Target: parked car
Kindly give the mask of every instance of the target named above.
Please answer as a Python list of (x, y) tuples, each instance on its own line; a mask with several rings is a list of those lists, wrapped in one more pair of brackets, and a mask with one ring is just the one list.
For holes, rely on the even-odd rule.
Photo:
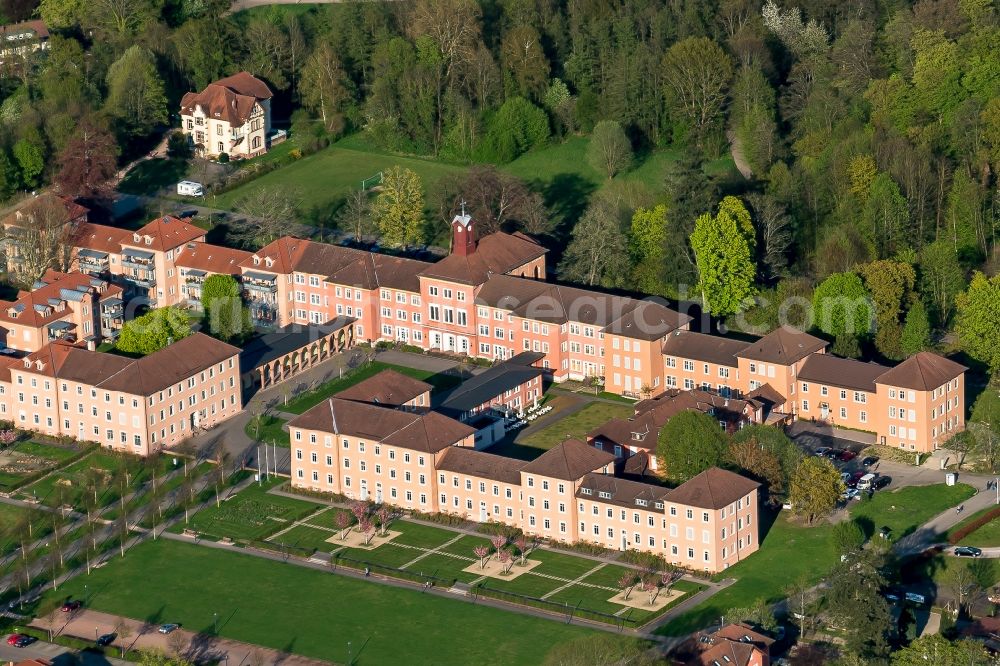
[(74, 611), (82, 607), (82, 603), (77, 600), (68, 600), (61, 606), (60, 611), (66, 613)]
[(899, 592), (895, 590), (889, 590), (883, 593), (883, 597), (887, 600), (894, 603), (900, 600)]
[(879, 458), (875, 456), (866, 456), (860, 463), (865, 467), (869, 467), (875, 464), (879, 461)]
[(180, 625), (175, 623), (167, 623), (160, 626), (157, 633), (164, 634), (169, 634), (178, 629)]
[(880, 476), (875, 479), (872, 485), (872, 489), (877, 490), (887, 487), (891, 482), (891, 477), (885, 476)]
[(14, 644), (15, 647), (22, 648), (26, 647), (32, 644), (38, 640), (34, 637), (22, 634), (19, 634), (17, 640)]
[(836, 449), (831, 449), (824, 453), (825, 457), (831, 460), (835, 460), (839, 459), (840, 455), (840, 451)]
[(193, 181), (181, 181), (177, 183), (177, 194), (184, 196), (203, 197), (204, 195), (204, 189), (201, 184)]
[(871, 473), (866, 473), (858, 479), (856, 486), (858, 490), (862, 491), (871, 489), (873, 485), (877, 478), (875, 474)]
[(830, 447), (818, 447), (814, 452), (816, 456), (825, 457), (830, 450)]
[(845, 483), (851, 488), (856, 488), (860, 479), (865, 475), (865, 471), (856, 471), (850, 475), (849, 480)]
[(116, 633), (110, 633), (99, 636), (94, 643), (99, 646), (104, 647), (112, 644), (117, 637)]
[(954, 549), (954, 555), (961, 557), (972, 557), (977, 558), (982, 555), (982, 550), (978, 548), (970, 546), (959, 546)]
[(857, 453), (848, 449), (846, 449), (840, 453), (839, 459), (842, 461), (847, 462), (852, 460), (857, 457)]
[(22, 634), (15, 633), (10, 635), (7, 640), (7, 644), (15, 647), (19, 639), (26, 636)]
[(926, 604), (926, 599), (924, 595), (918, 593), (910, 592), (906, 592), (904, 596), (906, 600), (911, 603), (921, 605)]
[(848, 484), (852, 477), (852, 474), (848, 472), (841, 472), (840, 476), (843, 483), (846, 485)]
[(862, 492), (854, 488), (848, 488), (841, 497), (845, 500), (848, 501), (859, 498)]

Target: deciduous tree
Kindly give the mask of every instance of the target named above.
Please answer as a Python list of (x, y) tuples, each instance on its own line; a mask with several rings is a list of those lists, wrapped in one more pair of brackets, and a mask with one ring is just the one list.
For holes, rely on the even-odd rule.
[(694, 411), (683, 411), (670, 419), (660, 430), (656, 452), (658, 457), (660, 468), (665, 470), (671, 480), (678, 483), (686, 481), (710, 467), (717, 466), (722, 462), (726, 453), (726, 437), (717, 420), (708, 414)]
[(558, 270), (562, 279), (589, 285), (620, 286), (627, 273), (628, 261), (625, 238), (615, 205), (600, 196), (588, 206), (582, 217), (573, 228), (572, 237)]
[(828, 459), (814, 456), (808, 456), (800, 462), (791, 480), (789, 499), (795, 512), (806, 517), (810, 525), (818, 518), (828, 515), (834, 508), (845, 488), (839, 472)]
[(372, 206), (372, 216), (375, 224), (379, 230), (383, 244), (389, 247), (399, 247), (417, 243), (423, 236), (423, 195), (421, 182), (419, 176), (411, 170), (395, 166), (384, 172), (381, 189)]
[(300, 235), (302, 228), (295, 220), (299, 197), (298, 191), (293, 188), (265, 187), (253, 187), (251, 191), (236, 201), (235, 210), (248, 217), (236, 221), (231, 224), (231, 233), (245, 247), (257, 249), (285, 235)]
[(715, 216), (705, 213), (697, 219), (690, 240), (695, 255), (699, 278), (699, 288), (705, 308), (714, 315), (723, 316), (740, 312), (749, 307), (756, 292), (755, 281), (756, 268), (754, 260), (755, 236), (753, 225), (749, 213), (741, 201), (735, 197), (728, 196), (723, 199)]
[(956, 328), (964, 350), (972, 357), (988, 365), (993, 372), (1000, 370), (1000, 328), (997, 324), (1000, 320), (1000, 274), (989, 278), (977, 271), (973, 276), (967, 290), (957, 295), (956, 302), (957, 309)]
[(4, 243), (7, 247), (9, 269), (19, 283), (26, 286), (31, 285), (49, 269), (64, 271), (68, 270), (72, 261), (73, 238), (76, 232), (76, 223), (69, 219), (68, 210), (72, 204), (54, 195), (41, 195), (23, 206), (17, 225), (5, 230)]
[(820, 330), (831, 336), (838, 337), (849, 336), (853, 338), (865, 337), (869, 335), (874, 317), (874, 310), (871, 300), (871, 296), (861, 279), (855, 272), (832, 274), (817, 286), (813, 294), (814, 325)]
[(338, 132), (342, 130), (345, 122), (342, 113), (344, 106), (350, 99), (347, 87), (347, 77), (337, 52), (331, 43), (324, 41), (319, 44), (306, 60), (302, 72), (301, 94), (304, 105), (309, 108), (321, 118), (324, 126), (328, 132)]
[(167, 123), (167, 102), (163, 82), (157, 69), (155, 57), (151, 51), (144, 46), (134, 45), (126, 50), (122, 56), (110, 66), (107, 77), (108, 94), (105, 106), (111, 116), (119, 119), (124, 125), (123, 129), (125, 134), (138, 135), (149, 133), (155, 126)]
[(631, 144), (620, 123), (613, 120), (604, 120), (597, 123), (594, 128), (588, 143), (586, 155), (588, 161), (592, 167), (606, 175), (609, 180), (619, 173), (628, 169), (633, 159), (633, 153)]
[(201, 303), (208, 329), (212, 335), (224, 341), (229, 341), (250, 333), (253, 329), (248, 308), (244, 305), (239, 284), (232, 275), (217, 274), (205, 278), (201, 288)]
[(924, 350), (931, 344), (931, 329), (926, 309), (921, 300), (917, 299), (907, 312), (901, 335), (900, 348), (903, 355), (908, 356)]
[(689, 126), (700, 134), (719, 119), (726, 97), (726, 90), (733, 73), (732, 60), (716, 42), (706, 37), (691, 37), (678, 41), (670, 47), (663, 59), (662, 72), (668, 98), (675, 112), (686, 120)]
[(60, 167), (54, 179), (57, 189), (64, 195), (71, 197), (99, 197), (106, 195), (116, 172), (116, 158), (117, 146), (112, 135), (105, 129), (85, 119), (78, 127), (58, 157)]
[(172, 341), (176, 341), (188, 336), (192, 331), (190, 321), (186, 312), (174, 306), (156, 309), (125, 323), (116, 342), (116, 348), (123, 352), (145, 356), (165, 347)]

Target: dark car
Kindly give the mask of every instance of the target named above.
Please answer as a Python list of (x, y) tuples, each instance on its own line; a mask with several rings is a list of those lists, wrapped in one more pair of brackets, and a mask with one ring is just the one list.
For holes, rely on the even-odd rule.
[(864, 476), (865, 472), (863, 471), (857, 471), (852, 473), (850, 477), (846, 482), (846, 485), (850, 488), (856, 488), (859, 480)]
[(832, 460), (836, 460), (840, 457), (841, 453), (838, 449), (830, 449), (824, 454), (827, 458)]
[(26, 647), (32, 644), (38, 640), (34, 637), (21, 634), (18, 638), (14, 645), (15, 647), (22, 648)]
[(977, 558), (982, 555), (982, 550), (978, 548), (969, 546), (959, 546), (954, 549), (954, 554), (959, 557), (970, 557)]
[(7, 644), (12, 646), (16, 645), (17, 641), (25, 635), (21, 634), (11, 634), (7, 640)]
[(95, 641), (98, 646), (104, 647), (109, 645), (114, 642), (117, 637), (116, 633), (110, 633), (99, 636)]
[(885, 476), (878, 476), (872, 483), (872, 489), (877, 490), (884, 488), (890, 485), (891, 481), (891, 477)]
[(879, 458), (875, 456), (866, 456), (860, 463), (865, 467), (869, 467), (875, 464), (879, 461)]
[(839, 458), (840, 460), (845, 462), (850, 461), (857, 457), (857, 453), (853, 451), (849, 450), (845, 450), (840, 453)]
[(71, 600), (64, 603), (60, 608), (61, 612), (71, 612), (81, 608), (82, 604), (80, 601), (75, 600)]

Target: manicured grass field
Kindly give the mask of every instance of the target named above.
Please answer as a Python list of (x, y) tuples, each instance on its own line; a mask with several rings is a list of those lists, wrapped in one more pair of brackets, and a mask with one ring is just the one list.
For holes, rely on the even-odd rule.
[[(1000, 546), (1000, 520), (993, 520), (986, 523), (960, 541), (960, 545), (976, 546), (981, 548), (996, 547)], [(982, 515), (995, 509), (995, 506), (991, 506), (974, 514), (954, 527), (949, 531), (953, 532), (961, 528), (966, 524), (975, 520)]]
[(614, 404), (603, 402), (593, 402), (582, 409), (561, 419), (549, 426), (535, 433), (517, 439), (518, 444), (539, 449), (539, 454), (549, 449), (568, 438), (574, 438), (586, 441), (587, 433), (611, 419), (616, 418), (626, 418), (632, 415), (634, 411), (631, 406), (624, 404)]
[(948, 509), (959, 504), (976, 493), (971, 486), (964, 484), (949, 486), (941, 484), (926, 486), (911, 486), (888, 492), (884, 491), (875, 493), (871, 500), (858, 501), (850, 508), (851, 516), (857, 521), (869, 520), (875, 533), (883, 527), (890, 527), (890, 537), (893, 541), (898, 540), (935, 516)]
[[(660, 628), (657, 633), (674, 636), (685, 634), (707, 625), (731, 608), (748, 607), (760, 598), (769, 603), (780, 600), (789, 586), (800, 581), (815, 583), (835, 566), (838, 555), (830, 537), (831, 527), (826, 524), (809, 527), (801, 523), (791, 522), (787, 514), (782, 512), (766, 534), (758, 552), (720, 574), (716, 578), (734, 578), (738, 581)], [(883, 526), (891, 527), (893, 540), (900, 538), (931, 518), (966, 499), (974, 492), (968, 485), (949, 486), (939, 485), (907, 487), (895, 492), (878, 492), (871, 501), (855, 502), (850, 510), (852, 518), (870, 521), (876, 531)]]
[[(79, 504), (85, 486), (85, 476), (88, 470), (93, 469), (101, 470), (105, 474), (105, 479), (109, 479), (114, 470), (121, 465), (122, 458), (102, 451), (95, 451), (56, 473), (50, 475), (23, 489), (23, 494), (36, 497), (45, 504), (55, 506), (61, 502), (73, 505)], [(105, 495), (110, 497), (110, 493), (106, 490)]]
[(291, 525), (293, 521), (303, 518), (319, 509), (321, 505), (309, 501), (268, 494), (267, 489), (285, 482), (280, 480), (251, 485), (223, 503), (220, 507), (210, 506), (191, 517), (189, 524), (180, 523), (171, 530), (179, 533), (186, 528), (218, 538), (227, 537), (235, 539), (262, 539)]
[(412, 170), (420, 176), (425, 190), (425, 201), (429, 200), (427, 193), (432, 191), (445, 179), (451, 179), (465, 171), (464, 167), (421, 158), (399, 156), (382, 153), (349, 138), (311, 155), (262, 176), (217, 197), (208, 197), (206, 204), (220, 208), (233, 208), (251, 189), (274, 188), (281, 190), (294, 190), (297, 195), (299, 213), (305, 213), (313, 209), (328, 207), (352, 191), (360, 189), (362, 179), (369, 178), (396, 165)]
[(405, 589), (385, 586), (231, 552), (160, 539), (140, 545), (88, 577), (79, 577), (59, 587), (57, 597), (82, 597), (84, 582), (89, 590), (88, 607), (155, 623), (167, 621), (181, 622), (187, 630), (212, 632), (214, 612), (219, 614), (219, 635), (332, 662), (347, 663), (349, 641), (357, 664), (436, 664), (444, 666), (474, 664), (539, 664), (549, 647), (590, 633), (585, 629)]
[(250, 420), (245, 427), (246, 434), (256, 441), (269, 444), (273, 443), (286, 448), (290, 447), (290, 435), (288, 431), (282, 428), (287, 424), (287, 420), (270, 414), (263, 414)]
[(281, 411), (300, 414), (331, 396), (375, 375), (384, 370), (390, 369), (405, 375), (431, 384), (434, 392), (443, 390), (456, 386), (461, 380), (456, 376), (430, 372), (426, 371), (377, 361), (373, 361), (340, 378), (329, 381), (310, 391), (303, 393), (291, 400), (285, 405), (278, 405)]

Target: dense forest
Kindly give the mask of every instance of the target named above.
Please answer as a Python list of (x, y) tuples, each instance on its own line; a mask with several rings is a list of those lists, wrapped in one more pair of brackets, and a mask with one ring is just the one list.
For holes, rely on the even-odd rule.
[[(88, 0), (4, 0), (0, 9), (11, 20), (40, 16), (55, 33), (47, 59), (5, 65), (0, 110), (0, 196), (51, 180), (73, 195), (96, 195), (109, 170), (78, 155), (117, 155), (120, 161), (144, 151), (173, 114), (180, 95), (242, 68), (262, 78), (275, 90), (279, 118), (290, 119), (300, 145), (319, 146), (347, 133), (361, 132), (382, 150), (433, 157), (447, 162), (502, 164), (578, 133), (591, 136), (587, 157), (613, 180), (644, 155), (667, 147), (678, 152), (656, 193), (595, 195), (570, 216), (545, 215), (551, 201), (523, 195), (521, 184), (494, 170), (476, 170), (442, 206), (446, 208), (477, 186), (494, 224), (545, 234), (560, 256), (559, 275), (565, 280), (699, 299), (738, 328), (773, 327), (787, 298), (853, 294), (873, 302), (874, 314), (856, 326), (840, 311), (826, 312), (816, 326), (845, 354), (898, 359), (956, 330), (972, 357), (995, 369), (1000, 363), (996, 333), (997, 270), (997, 172), (1000, 162), (1000, 58), (997, 15), (990, 0), (801, 1), (797, 4), (735, 0), (423, 0), (326, 6), (308, 12), (267, 10), (231, 14), (221, 0)], [(753, 177), (739, 183), (716, 181), (702, 166), (729, 152), (732, 143)], [(514, 191), (522, 203), (502, 211), (497, 199)]]

